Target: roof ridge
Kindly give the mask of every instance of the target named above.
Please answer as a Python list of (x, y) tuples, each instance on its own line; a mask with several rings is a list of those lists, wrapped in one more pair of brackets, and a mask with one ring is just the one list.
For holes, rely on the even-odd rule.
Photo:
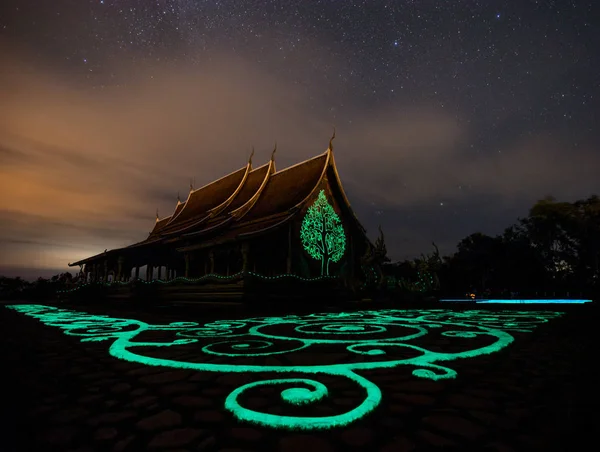
[(247, 163), (245, 166), (233, 171), (228, 174), (209, 183), (197, 189), (192, 190), (188, 193), (188, 197), (183, 207), (180, 211), (179, 214), (170, 221), (169, 224), (174, 223), (174, 221), (182, 215), (188, 205), (192, 195), (197, 192), (219, 182), (231, 176), (240, 171), (249, 169)]
[(290, 166), (278, 171), (274, 173), (274, 175), (282, 173), (288, 170), (296, 167), (309, 162), (310, 161), (323, 157), (326, 153), (330, 152), (329, 148), (323, 153), (319, 154), (313, 157), (309, 158)]
[(250, 211), (255, 204), (259, 198), (262, 192), (265, 188), (267, 186), (268, 182), (274, 173), (274, 160), (271, 160), (268, 162), (269, 168), (266, 175), (258, 189), (254, 195), (245, 203), (241, 206), (229, 213), (230, 216), (235, 218), (236, 220), (240, 220), (244, 215)]
[[(178, 229), (165, 233), (168, 235), (172, 235), (182, 233), (193, 228), (206, 221), (219, 213), (215, 214), (215, 211), (219, 212), (226, 208), (232, 201), (235, 197), (239, 193), (246, 182), (249, 175), (253, 170), (250, 162), (248, 162), (246, 166), (246, 170), (244, 175), (238, 186), (230, 196), (224, 201), (220, 205), (208, 210), (204, 216), (198, 220), (193, 222)], [(236, 173), (237, 171), (233, 172), (228, 175), (229, 176)], [(221, 180), (222, 178), (216, 181)]]
[[(209, 186), (226, 178), (248, 167), (248, 164), (244, 165), (246, 166), (240, 168), (225, 175), (196, 189), (194, 189), (190, 190), (190, 195)], [(189, 194), (188, 197), (189, 199)]]

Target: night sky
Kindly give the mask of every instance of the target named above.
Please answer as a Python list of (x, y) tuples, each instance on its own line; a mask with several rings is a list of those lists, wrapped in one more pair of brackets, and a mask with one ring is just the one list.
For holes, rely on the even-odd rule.
[(197, 187), (245, 165), (252, 146), (256, 147), (255, 165), (266, 163), (276, 140), (278, 169), (323, 152), (336, 125), (335, 155), (342, 181), (355, 210), (373, 239), (381, 223), (391, 259), (411, 258), (430, 250), (434, 240), (443, 253), (451, 253), (459, 240), (472, 232), (500, 233), (546, 194), (569, 201), (600, 192), (599, 114), (600, 110), (600, 30), (592, 18), (600, 13), (598, 1), (526, 0), (265, 1), (249, 0), (7, 0), (0, 9), (0, 274), (31, 277), (65, 271), (67, 262), (145, 239), (153, 226), (156, 208), (163, 217), (173, 212), (178, 191), (185, 200), (193, 177)]

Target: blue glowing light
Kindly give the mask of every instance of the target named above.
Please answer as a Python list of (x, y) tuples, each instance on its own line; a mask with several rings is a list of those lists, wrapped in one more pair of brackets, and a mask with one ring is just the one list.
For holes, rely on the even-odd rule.
[(464, 298), (458, 299), (440, 299), (440, 302), (461, 302), (465, 303), (488, 304), (579, 304), (590, 303), (593, 301), (589, 299), (476, 299)]

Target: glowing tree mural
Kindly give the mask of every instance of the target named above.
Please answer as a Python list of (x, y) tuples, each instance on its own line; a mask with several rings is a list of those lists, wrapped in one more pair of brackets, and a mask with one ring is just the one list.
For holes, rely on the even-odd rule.
[(329, 264), (332, 260), (335, 264), (341, 259), (345, 251), (346, 244), (346, 240), (343, 228), (339, 217), (327, 200), (323, 189), (321, 190), (316, 200), (308, 209), (302, 223), (300, 233), (302, 243), (304, 248), (311, 257), (317, 260), (321, 259), (321, 275), (329, 275)]

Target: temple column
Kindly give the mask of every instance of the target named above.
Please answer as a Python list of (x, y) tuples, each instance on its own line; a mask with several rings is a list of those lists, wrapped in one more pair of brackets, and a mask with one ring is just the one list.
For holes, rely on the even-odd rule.
[(210, 274), (212, 274), (214, 273), (215, 263), (215, 257), (214, 250), (211, 250), (209, 253), (209, 261), (210, 265), (209, 266), (210, 270)]
[(165, 266), (165, 277), (166, 281), (169, 281), (171, 279), (170, 270), (169, 266)]
[(154, 269), (152, 265), (151, 264), (147, 264), (146, 280), (149, 282), (150, 281), (152, 281), (153, 277), (153, 273)]
[(190, 260), (189, 252), (188, 254), (187, 252), (184, 257), (185, 261), (185, 275), (184, 273), (185, 278), (189, 278)]
[(162, 266), (158, 266), (157, 275), (157, 279), (160, 280), (161, 280), (162, 268)]
[(123, 273), (123, 266), (124, 260), (123, 256), (119, 256), (118, 261), (117, 279), (115, 280), (120, 281), (122, 281)]
[(135, 269), (135, 274), (134, 279), (137, 280), (139, 279), (139, 271), (140, 267), (138, 266), (136, 266)]
[(242, 272), (246, 273), (248, 270), (248, 264), (250, 247), (248, 242), (244, 242), (241, 247), (242, 259)]
[(105, 260), (104, 263), (104, 272), (103, 281), (104, 283), (108, 282), (108, 260)]

